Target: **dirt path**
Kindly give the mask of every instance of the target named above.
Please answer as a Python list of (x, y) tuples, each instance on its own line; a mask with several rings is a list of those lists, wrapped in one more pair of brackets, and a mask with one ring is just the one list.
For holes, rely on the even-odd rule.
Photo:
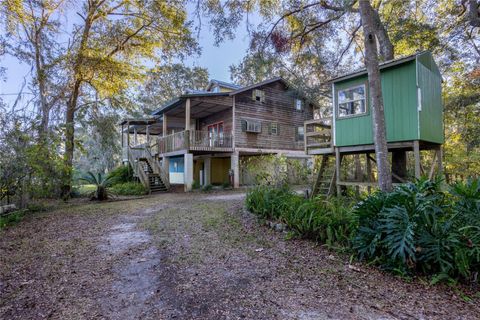
[(285, 236), (258, 224), (255, 218), (243, 210), (243, 195), (236, 193), (215, 193), (211, 194), (165, 194), (137, 200), (97, 204), (68, 205), (51, 212), (35, 215), (0, 234), (0, 319), (477, 319), (480, 312), (480, 297), (474, 297), (469, 301), (454, 289), (443, 286), (431, 287), (418, 281), (409, 283), (360, 264), (355, 269), (349, 268), (348, 257), (338, 255), (308, 241), (284, 240)]

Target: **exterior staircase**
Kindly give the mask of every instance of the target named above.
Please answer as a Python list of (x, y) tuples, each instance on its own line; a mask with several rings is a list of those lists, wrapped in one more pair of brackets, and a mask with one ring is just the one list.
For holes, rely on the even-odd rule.
[(170, 190), (170, 184), (168, 178), (163, 169), (155, 158), (153, 158), (148, 147), (146, 145), (141, 147), (128, 147), (128, 156), (129, 162), (134, 171), (134, 176), (138, 178), (140, 181), (150, 193), (155, 192), (166, 192)]
[(315, 197), (317, 195), (321, 195), (330, 196), (334, 194), (336, 181), (335, 162), (335, 156), (328, 154), (324, 154), (326, 155), (322, 155), (322, 159), (320, 167), (317, 176), (316, 180), (312, 189), (311, 197)]

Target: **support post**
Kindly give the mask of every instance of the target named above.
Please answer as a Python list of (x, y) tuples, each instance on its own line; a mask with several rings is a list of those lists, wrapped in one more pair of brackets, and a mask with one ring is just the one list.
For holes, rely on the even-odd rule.
[(138, 144), (137, 128), (135, 126), (134, 128), (134, 145), (137, 146)]
[(184, 156), (184, 192), (188, 192), (192, 190), (193, 180), (193, 154), (187, 152)]
[(130, 122), (127, 122), (127, 147), (130, 147)]
[(418, 179), (421, 177), (421, 169), (420, 156), (420, 152), (419, 141), (417, 140), (416, 139), (413, 143), (413, 147), (415, 162), (415, 178)]
[(163, 138), (164, 137), (167, 135), (168, 128), (167, 123), (167, 116), (164, 112), (163, 116), (162, 131)]
[(239, 188), (240, 184), (239, 183), (239, 154), (238, 152), (234, 152), (231, 156), (231, 169), (233, 172), (233, 188)]
[(121, 128), (121, 144), (123, 150), (124, 147), (124, 126), (122, 123)]
[(170, 177), (169, 173), (170, 171), (170, 167), (169, 162), (170, 164), (170, 158), (164, 156), (162, 159), (162, 164), (163, 170), (168, 180), (169, 181), (170, 181)]
[(190, 130), (190, 126), (191, 118), (190, 119), (191, 112), (190, 98), (188, 98), (186, 99), (185, 112), (185, 130)]
[(208, 157), (204, 159), (204, 181), (205, 185), (207, 185), (211, 184), (211, 159), (212, 158)]
[[(368, 153), (366, 155), (366, 162), (367, 178), (367, 182), (372, 182), (372, 169), (370, 157)], [(371, 192), (371, 186), (368, 186), (367, 188), (369, 195)]]
[(236, 110), (235, 101), (235, 96), (236, 95), (232, 96), (232, 148), (235, 148), (235, 141), (236, 123), (236, 118), (235, 114)]
[(442, 176), (444, 174), (443, 161), (443, 151), (442, 146), (439, 146), (437, 152), (438, 171), (438, 175)]
[(146, 133), (147, 147), (151, 146), (150, 145), (150, 125), (147, 124), (146, 129)]
[(341, 159), (341, 155), (339, 149), (337, 148), (335, 148), (335, 169), (336, 183), (337, 195), (338, 197), (341, 193), (340, 178)]

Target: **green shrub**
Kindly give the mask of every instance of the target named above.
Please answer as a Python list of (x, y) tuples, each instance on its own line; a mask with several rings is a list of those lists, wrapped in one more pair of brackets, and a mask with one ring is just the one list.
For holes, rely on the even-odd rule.
[(384, 268), (405, 274), (417, 272), (429, 275), (435, 275), (437, 279), (450, 277), (468, 279), (476, 279), (480, 266), (480, 198), (479, 181), (470, 181), (465, 184), (457, 184), (453, 186), (450, 194), (440, 190), (440, 180), (430, 181), (424, 179), (398, 187), (389, 194), (378, 192), (368, 197), (353, 209), (359, 224), (353, 240), (353, 248), (361, 259), (375, 262)]
[(147, 191), (145, 187), (140, 183), (136, 182), (127, 182), (125, 183), (117, 184), (111, 187), (111, 191), (115, 194), (120, 195), (143, 195), (147, 193)]
[(28, 213), (28, 209), (21, 209), (10, 213), (5, 215), (1, 215), (0, 218), (0, 230), (8, 226), (16, 223), (22, 220), (26, 213)]
[(343, 247), (348, 245), (351, 233), (354, 228), (354, 220), (351, 212), (350, 205), (344, 205), (344, 199), (327, 199), (320, 197), (312, 199), (305, 199), (292, 191), (288, 187), (276, 188), (264, 186), (258, 186), (247, 191), (246, 204), (247, 209), (264, 219), (272, 219), (279, 220), (287, 225), (289, 229), (295, 236), (308, 239), (312, 239), (319, 242), (324, 243), (331, 247)]
[(114, 184), (120, 184), (128, 182), (133, 182), (134, 180), (132, 167), (128, 164), (126, 165), (122, 165), (114, 169), (108, 173), (107, 177), (112, 180), (113, 185)]
[(193, 189), (199, 189), (201, 187), (200, 183), (196, 180), (194, 180), (192, 186)]
[(264, 219), (277, 219), (301, 205), (302, 201), (301, 197), (293, 192), (287, 187), (276, 188), (267, 186), (257, 186), (247, 191), (246, 202), (246, 206), (248, 210), (258, 215)]
[(205, 192), (210, 192), (213, 188), (214, 187), (210, 184), (206, 185), (204, 185), (201, 190)]

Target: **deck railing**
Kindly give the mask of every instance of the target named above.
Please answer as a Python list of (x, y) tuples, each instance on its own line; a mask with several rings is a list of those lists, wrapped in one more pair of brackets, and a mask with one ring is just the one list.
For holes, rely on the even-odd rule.
[(311, 120), (304, 122), (304, 133), (305, 151), (307, 154), (316, 149), (318, 150), (323, 149), (332, 149), (332, 117), (327, 117), (329, 118), (324, 118)]
[(207, 131), (191, 130), (187, 130), (179, 132), (163, 137), (159, 137), (157, 141), (157, 149), (153, 148), (152, 150), (160, 154), (183, 150), (212, 151), (230, 151), (233, 147), (232, 134), (228, 133), (215, 134)]

